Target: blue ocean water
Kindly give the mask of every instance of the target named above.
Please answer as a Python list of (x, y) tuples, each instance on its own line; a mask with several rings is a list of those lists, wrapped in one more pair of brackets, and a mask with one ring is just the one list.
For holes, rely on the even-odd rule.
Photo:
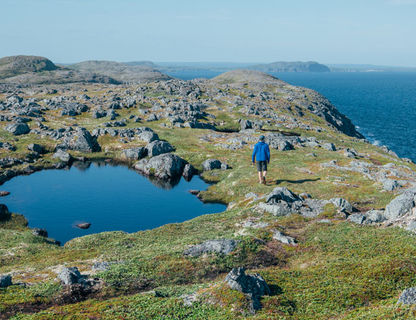
[[(273, 75), (293, 85), (306, 87), (317, 91), (326, 97), (343, 113), (351, 119), (361, 133), (370, 141), (375, 144), (387, 146), (394, 151), (401, 157), (406, 157), (416, 161), (416, 73), (408, 72), (384, 72), (340, 73), (274, 73)], [(173, 73), (170, 75), (187, 80), (201, 77), (212, 78), (221, 72), (208, 71), (186, 71)]]
[[(9, 196), (3, 198), (1, 202), (6, 204), (11, 212), (21, 213), (28, 219), (30, 227), (38, 227), (47, 229), (50, 237), (65, 242), (72, 238), (98, 232), (120, 230), (128, 232), (133, 232), (157, 227), (168, 223), (181, 222), (203, 214), (214, 213), (224, 211), (227, 206), (220, 204), (204, 204), (195, 196), (190, 194), (188, 190), (193, 189), (204, 190), (209, 186), (196, 175), (189, 183), (183, 179), (170, 190), (158, 187), (147, 178), (124, 166), (99, 165), (93, 163), (89, 168), (80, 168), (73, 166), (68, 170), (45, 170), (26, 176), (18, 176), (3, 184), (2, 189), (12, 192)], [(75, 223), (86, 222), (91, 223), (91, 227), (86, 230), (76, 228)]]

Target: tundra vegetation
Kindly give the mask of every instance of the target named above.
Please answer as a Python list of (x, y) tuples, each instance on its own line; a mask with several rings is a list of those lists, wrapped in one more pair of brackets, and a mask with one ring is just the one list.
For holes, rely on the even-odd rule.
[[(292, 86), (266, 74), (255, 71), (231, 71), (211, 80), (184, 81), (166, 78), (129, 84), (93, 83), (52, 84), (27, 86), (8, 83), (0, 85), (0, 181), (5, 181), (15, 176), (49, 168), (65, 168), (75, 161), (102, 159), (125, 163), (140, 173), (165, 181), (199, 174), (213, 185), (197, 194), (201, 200), (227, 203), (227, 210), (221, 213), (204, 215), (182, 223), (165, 225), (155, 229), (130, 233), (118, 231), (95, 234), (73, 239), (60, 247), (43, 232), (29, 228), (23, 212), (11, 214), (6, 206), (0, 206), (0, 319), (386, 319), (415, 319), (416, 313), (411, 289), (397, 302), (403, 290), (416, 286), (416, 250), (414, 206), (416, 167), (410, 160), (398, 158), (392, 151), (369, 144), (355, 129), (354, 125), (326, 99), (312, 90)], [(271, 146), (271, 160), (266, 185), (258, 184), (255, 170), (251, 165), (251, 150), (261, 134)]]

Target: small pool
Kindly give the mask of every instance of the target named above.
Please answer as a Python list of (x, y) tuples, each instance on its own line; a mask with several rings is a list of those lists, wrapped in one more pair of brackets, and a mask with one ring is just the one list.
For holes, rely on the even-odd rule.
[[(151, 180), (124, 166), (110, 164), (103, 162), (93, 163), (75, 163), (69, 170), (45, 170), (26, 176), (18, 176), (3, 184), (0, 189), (10, 191), (10, 195), (1, 199), (0, 202), (6, 204), (11, 212), (23, 214), (27, 218), (30, 227), (45, 228), (51, 237), (64, 243), (73, 238), (89, 234), (107, 231), (117, 231), (133, 232), (157, 227), (169, 223), (182, 222), (200, 215), (224, 211), (226, 206), (222, 204), (204, 204), (195, 196), (187, 192), (191, 189), (205, 190), (209, 185), (196, 175), (189, 183), (182, 179), (174, 185)], [(75, 225), (82, 222), (92, 223), (89, 229), (79, 229)]]

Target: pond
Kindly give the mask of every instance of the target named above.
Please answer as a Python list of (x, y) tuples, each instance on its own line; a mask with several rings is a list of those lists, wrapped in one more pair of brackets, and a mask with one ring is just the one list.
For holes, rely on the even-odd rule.
[[(189, 193), (190, 189), (205, 190), (209, 185), (196, 175), (189, 183), (182, 179), (174, 185), (150, 180), (125, 166), (113, 165), (103, 162), (93, 163), (75, 163), (69, 170), (43, 170), (27, 176), (18, 176), (3, 184), (0, 189), (9, 191), (10, 195), (1, 199), (0, 201), (6, 204), (11, 212), (23, 214), (27, 218), (30, 227), (45, 228), (48, 232), (49, 236), (64, 243), (73, 238), (89, 234), (107, 231), (118, 231), (133, 232), (157, 227), (169, 223), (181, 222), (204, 214), (221, 212), (225, 210), (226, 206), (222, 204), (202, 203), (196, 196)], [(92, 223), (88, 229), (80, 229), (75, 226), (83, 222)]]

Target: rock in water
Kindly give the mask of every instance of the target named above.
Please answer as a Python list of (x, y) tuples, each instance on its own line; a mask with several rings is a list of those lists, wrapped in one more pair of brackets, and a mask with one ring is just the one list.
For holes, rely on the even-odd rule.
[(160, 179), (167, 180), (178, 178), (182, 175), (186, 162), (178, 156), (170, 153), (166, 153), (153, 157), (149, 159), (142, 159), (133, 167), (137, 170), (145, 174), (150, 176), (154, 176)]
[(5, 127), (6, 130), (14, 135), (21, 135), (26, 134), (30, 132), (30, 130), (29, 126), (25, 123), (13, 123)]
[(184, 180), (190, 181), (195, 174), (197, 174), (197, 170), (190, 164), (189, 163), (185, 165), (183, 172), (183, 177), (186, 179)]
[(0, 197), (6, 196), (10, 194), (10, 192), (6, 191), (0, 191)]
[(192, 246), (184, 251), (184, 255), (192, 256), (193, 257), (197, 257), (205, 253), (221, 253), (226, 255), (232, 252), (236, 248), (237, 244), (237, 240), (227, 239), (219, 239), (217, 240), (209, 240), (197, 245)]
[(86, 223), (82, 223), (76, 224), (76, 228), (77, 227), (81, 229), (88, 229), (91, 225), (91, 223), (85, 222)]
[(249, 275), (245, 275), (245, 268), (241, 267), (233, 268), (228, 274), (225, 279), (225, 281), (231, 289), (239, 291), (248, 295), (251, 300), (251, 312), (253, 313), (257, 310), (261, 309), (260, 298), (264, 295), (270, 295), (270, 290), (266, 282), (259, 274)]
[(58, 277), (64, 285), (71, 285), (83, 282), (83, 278), (80, 273), (77, 267), (72, 267), (68, 268), (64, 267), (58, 275)]
[(398, 300), (399, 303), (408, 304), (416, 304), (416, 287), (412, 287), (404, 290), (401, 294)]
[(12, 285), (12, 277), (9, 275), (0, 275), (0, 288), (5, 288)]

